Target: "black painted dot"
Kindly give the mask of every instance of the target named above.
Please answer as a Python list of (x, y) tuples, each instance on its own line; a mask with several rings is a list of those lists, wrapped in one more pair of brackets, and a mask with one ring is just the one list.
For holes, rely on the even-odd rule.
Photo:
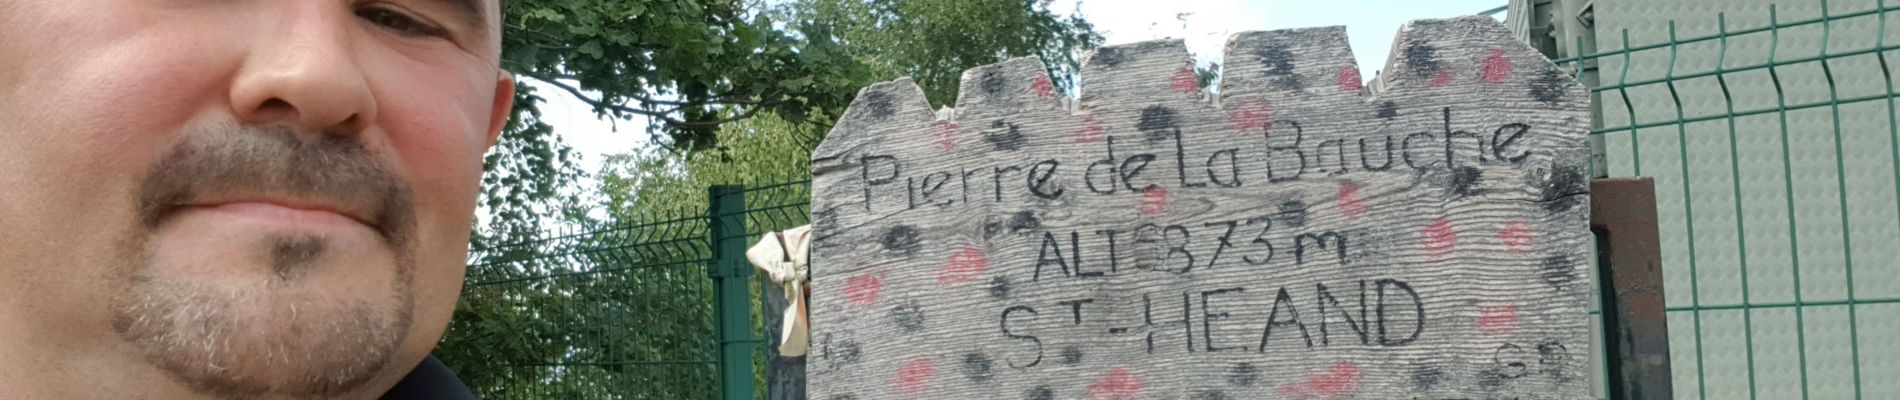
[(865, 102), (870, 116), (880, 119), (885, 119), (896, 113), (896, 106), (891, 95), (887, 93), (879, 91), (871, 91), (866, 94)]
[(993, 376), (993, 360), (985, 354), (972, 352), (965, 355), (963, 361), (963, 371), (966, 377), (972, 381), (979, 383), (989, 381)]
[(816, 348), (819, 352), (818, 356), (834, 365), (855, 363), (861, 359), (862, 353), (862, 346), (854, 340), (843, 338), (833, 341), (830, 332), (822, 335), (821, 345)]
[(1278, 206), (1279, 212), (1279, 218), (1281, 222), (1291, 227), (1303, 227), (1307, 220), (1308, 212), (1308, 208), (1307, 204), (1300, 200), (1295, 199), (1283, 202)]
[(1048, 386), (1038, 386), (1026, 391), (1024, 397), (1025, 400), (1051, 400), (1055, 399), (1054, 393)]
[(998, 217), (991, 216), (985, 217), (982, 228), (982, 235), (985, 240), (989, 240), (1001, 235), (1006, 231), (1005, 224), (1007, 221)]
[(1286, 90), (1299, 90), (1304, 87), (1295, 71), (1295, 55), (1288, 50), (1285, 44), (1274, 43), (1265, 46), (1256, 51), (1255, 54), (1265, 66), (1265, 74), (1274, 87)]
[(1003, 93), (1006, 88), (1005, 75), (993, 68), (983, 72), (980, 79), (979, 86), (984, 93), (990, 96), (995, 96)]
[(1004, 276), (998, 276), (993, 278), (989, 290), (990, 297), (1000, 300), (1008, 298), (1011, 287), (1008, 279)]
[(1283, 43), (1272, 43), (1263, 46), (1254, 53), (1265, 67), (1265, 73), (1269, 75), (1286, 75), (1294, 73), (1294, 56)]
[(1090, 64), (1108, 68), (1112, 68), (1119, 67), (1125, 60), (1125, 56), (1120, 49), (1111, 47), (1098, 49), (1093, 57), (1092, 55)]
[(1553, 214), (1566, 212), (1578, 206), (1588, 195), (1588, 181), (1581, 167), (1572, 166), (1559, 168), (1550, 178), (1543, 188), (1540, 202), (1546, 211)]
[(1548, 105), (1554, 106), (1562, 100), (1566, 88), (1572, 80), (1568, 75), (1555, 69), (1547, 69), (1529, 83), (1529, 96)]
[(1077, 346), (1072, 345), (1062, 349), (1060, 353), (1061, 359), (1061, 363), (1065, 365), (1076, 365), (1081, 363), (1084, 358), (1084, 352)]
[(855, 363), (861, 360), (863, 354), (862, 347), (858, 342), (849, 340), (840, 342), (839, 360), (844, 364)]
[(1488, 392), (1496, 392), (1500, 390), (1512, 379), (1496, 368), (1489, 368), (1479, 372), (1476, 377), (1479, 389)]
[(1252, 363), (1237, 363), (1230, 367), (1227, 374), (1227, 380), (1231, 385), (1239, 387), (1251, 387), (1260, 381), (1261, 370)]
[(811, 217), (811, 221), (813, 228), (813, 244), (814, 248), (823, 246), (828, 241), (822, 240), (828, 238), (839, 230), (838, 223), (838, 213), (836, 208), (827, 208), (820, 210), (814, 211)]
[(1441, 368), (1435, 365), (1427, 365), (1421, 364), (1415, 366), (1411, 372), (1410, 380), (1413, 387), (1419, 391), (1431, 391), (1437, 389), (1446, 380), (1447, 376), (1446, 372)]
[(923, 330), (925, 326), (925, 314), (921, 307), (914, 303), (902, 304), (891, 309), (890, 316), (893, 323), (904, 330), (907, 333), (914, 333)]
[(880, 241), (883, 247), (887, 250), (910, 254), (914, 254), (920, 246), (921, 242), (919, 230), (912, 226), (906, 225), (896, 225), (887, 231), (882, 237)]
[(1164, 142), (1172, 138), (1178, 131), (1178, 127), (1175, 112), (1167, 107), (1157, 105), (1144, 108), (1135, 127), (1143, 133), (1146, 140), (1151, 143)]
[(1403, 54), (1408, 68), (1415, 76), (1428, 78), (1437, 74), (1440, 69), (1439, 61), (1436, 57), (1436, 48), (1424, 43), (1416, 42), (1407, 46)]
[(1195, 393), (1191, 398), (1191, 400), (1226, 400), (1227, 397), (1224, 391), (1218, 390), (1203, 390)]
[(1377, 112), (1376, 116), (1387, 119), (1392, 119), (1398, 116), (1398, 105), (1393, 101), (1384, 101), (1379, 104), (1377, 108)]
[(1556, 254), (1545, 258), (1541, 263), (1540, 272), (1542, 278), (1546, 283), (1559, 290), (1565, 289), (1577, 279), (1574, 262), (1568, 255)]
[(1010, 233), (1019, 235), (1033, 233), (1044, 228), (1041, 222), (1032, 211), (1021, 211), (1012, 215), (1010, 219), (1008, 228)]
[(1482, 175), (1482, 170), (1474, 166), (1465, 166), (1453, 169), (1449, 188), (1452, 195), (1456, 198), (1463, 198), (1480, 195), (1484, 192), (1481, 187)]
[(991, 144), (998, 151), (1014, 151), (1020, 149), (1026, 140), (1020, 130), (1020, 126), (1000, 120), (995, 120), (989, 128), (982, 131), (985, 141)]

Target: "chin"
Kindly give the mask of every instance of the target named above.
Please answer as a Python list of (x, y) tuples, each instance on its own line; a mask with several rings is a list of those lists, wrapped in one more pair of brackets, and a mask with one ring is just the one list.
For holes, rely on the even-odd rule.
[(310, 231), (256, 226), (188, 215), (134, 240), (137, 251), (124, 258), (124, 294), (115, 301), (114, 328), (119, 336), (143, 352), (147, 361), (195, 391), (229, 398), (331, 398), (358, 392), (402, 358), (402, 345), (410, 335), (415, 305), (412, 262), (406, 251), (366, 233)]

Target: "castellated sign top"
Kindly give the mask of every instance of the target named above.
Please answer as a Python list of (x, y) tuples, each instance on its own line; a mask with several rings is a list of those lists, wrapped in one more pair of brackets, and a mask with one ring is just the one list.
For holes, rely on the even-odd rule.
[(1023, 58), (965, 71), (954, 111), (934, 112), (917, 85), (906, 79), (866, 88), (813, 156), (812, 346), (808, 383), (815, 399), (1389, 399), (1393, 398), (1587, 398), (1587, 142), (1587, 96), (1580, 85), (1488, 17), (1414, 21), (1400, 30), (1378, 94), (1364, 90), (1343, 27), (1241, 33), (1229, 41), (1217, 100), (1198, 86), (1188, 53), (1179, 40), (1104, 47), (1084, 61), (1078, 103), (1063, 101), (1038, 60)]

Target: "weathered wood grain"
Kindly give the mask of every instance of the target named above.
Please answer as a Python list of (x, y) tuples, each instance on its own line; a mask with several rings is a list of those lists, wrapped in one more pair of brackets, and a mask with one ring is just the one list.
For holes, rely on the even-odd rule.
[(1035, 59), (1018, 59), (966, 71), (954, 112), (934, 113), (916, 85), (906, 79), (866, 88), (814, 155), (813, 344), (808, 372), (813, 399), (1056, 399), (1585, 398), (1587, 213), (1587, 97), (1582, 87), (1487, 17), (1410, 22), (1395, 41), (1381, 94), (1364, 91), (1342, 27), (1239, 33), (1228, 43), (1223, 85), (1214, 97), (1197, 86), (1187, 52), (1178, 40), (1105, 47), (1085, 61), (1079, 102), (1066, 104)]

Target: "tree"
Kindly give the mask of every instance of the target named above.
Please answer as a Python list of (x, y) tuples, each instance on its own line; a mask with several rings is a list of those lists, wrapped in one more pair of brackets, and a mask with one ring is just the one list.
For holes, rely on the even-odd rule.
[(1055, 81), (1072, 83), (1081, 52), (1100, 45), (1103, 40), (1090, 23), (1079, 16), (1060, 17), (1049, 11), (1050, 0), (809, 0), (792, 3), (780, 12), (801, 23), (798, 31), (809, 40), (842, 44), (844, 53), (871, 67), (873, 77), (884, 80), (907, 76), (917, 81), (934, 105), (952, 104), (963, 70), (1019, 56), (1041, 56)]
[[(718, 183), (764, 182), (808, 177), (808, 155), (862, 86), (903, 76), (919, 77), (940, 105), (953, 100), (961, 70), (1021, 55), (1043, 55), (1059, 78), (1074, 70), (1076, 55), (1101, 41), (1086, 21), (1052, 15), (1045, 0), (805, 0), (770, 7), (731, 0), (510, 0), (504, 29), (504, 65), (521, 80), (581, 98), (605, 119), (651, 118), (652, 145), (640, 152), (610, 157), (597, 189), (576, 186), (587, 173), (574, 167), (574, 156), (539, 116), (542, 94), (527, 86), (517, 94), (515, 114), (498, 145), (485, 160), (483, 199), (489, 221), (471, 241), (469, 284), (438, 354), (482, 395), (497, 398), (703, 398), (709, 395), (709, 374), (690, 366), (654, 370), (621, 361), (710, 360), (710, 300), (704, 271), (688, 268), (706, 255), (680, 245), (680, 225), (638, 223), (703, 213), (707, 185)], [(621, 228), (586, 234), (547, 234), (543, 228), (564, 222), (573, 225), (615, 224)], [(611, 211), (609, 221), (590, 221), (582, 211), (604, 205)], [(591, 204), (587, 192), (599, 193), (605, 204)], [(939, 39), (905, 40), (915, 34)]]
[[(908, 76), (919, 82), (934, 105), (954, 103), (963, 70), (1021, 56), (1041, 56), (1054, 80), (1072, 89), (1080, 54), (1100, 45), (1103, 40), (1090, 23), (1078, 16), (1060, 17), (1049, 11), (1050, 0), (807, 0), (783, 4), (767, 14), (784, 23), (790, 34), (811, 48), (823, 49), (829, 60), (853, 66), (851, 94), (864, 85)], [(673, 153), (651, 149), (643, 154), (614, 156), (601, 174), (603, 190), (609, 197), (608, 208), (618, 217), (705, 204), (705, 189), (712, 184), (763, 183), (802, 179), (808, 175), (809, 153), (830, 129), (829, 119), (844, 112), (840, 106), (790, 118), (773, 113), (729, 125), (711, 140), (721, 146), (710, 152)]]

